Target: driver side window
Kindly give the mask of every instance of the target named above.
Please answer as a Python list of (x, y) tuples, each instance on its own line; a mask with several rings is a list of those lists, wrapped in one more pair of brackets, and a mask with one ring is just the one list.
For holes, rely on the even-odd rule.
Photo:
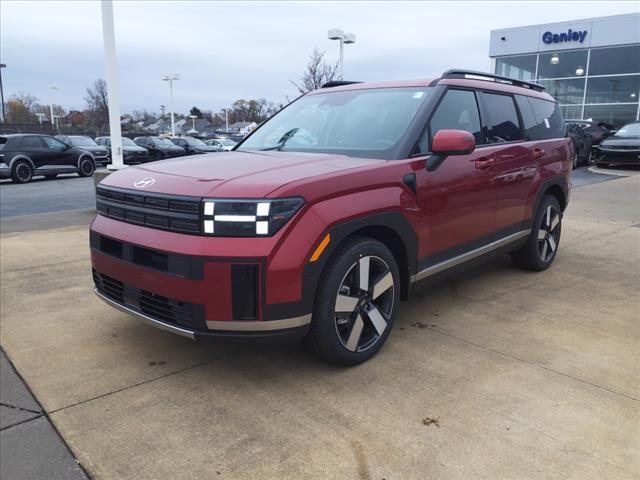
[(440, 130), (447, 129), (463, 130), (469, 132), (474, 135), (477, 144), (481, 144), (481, 125), (477, 101), (474, 91), (449, 89), (446, 93), (444, 97), (433, 114), (429, 122), (428, 127), (424, 132), (418, 144), (418, 153), (423, 154), (430, 151), (430, 145), (434, 135)]

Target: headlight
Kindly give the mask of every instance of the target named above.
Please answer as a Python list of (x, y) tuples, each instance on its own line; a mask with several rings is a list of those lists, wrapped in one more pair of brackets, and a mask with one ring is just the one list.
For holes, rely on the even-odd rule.
[(272, 236), (303, 206), (304, 200), (298, 197), (281, 199), (241, 200), (215, 199), (204, 199), (202, 208), (203, 220), (203, 232), (208, 235), (227, 237)]

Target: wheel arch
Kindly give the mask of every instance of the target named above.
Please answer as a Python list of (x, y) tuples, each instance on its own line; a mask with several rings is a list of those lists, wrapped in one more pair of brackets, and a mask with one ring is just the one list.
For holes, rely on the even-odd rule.
[(34, 163), (31, 158), (25, 155), (21, 154), (14, 156), (11, 160), (9, 164), (9, 168), (12, 169), (15, 163), (16, 162), (20, 160), (25, 160), (30, 163), (31, 167), (35, 171), (36, 168)]
[(531, 214), (531, 222), (533, 218), (538, 210), (540, 204), (545, 195), (552, 195), (557, 199), (563, 212), (566, 208), (568, 203), (569, 191), (568, 183), (565, 177), (559, 176), (560, 177), (555, 177), (544, 182), (540, 185), (533, 207)]
[(89, 157), (94, 163), (95, 166), (95, 158), (90, 152), (84, 151), (78, 155), (77, 166), (78, 170), (80, 170), (80, 165), (82, 161), (85, 157)]

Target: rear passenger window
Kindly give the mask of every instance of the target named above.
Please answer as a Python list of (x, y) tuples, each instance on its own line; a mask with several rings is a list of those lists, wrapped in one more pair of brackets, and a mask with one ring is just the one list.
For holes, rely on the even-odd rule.
[(537, 140), (541, 137), (538, 131), (538, 123), (534, 115), (530, 102), (526, 96), (516, 95), (515, 98), (519, 109), (523, 124), (525, 137), (527, 141)]
[(549, 139), (566, 137), (566, 129), (562, 115), (558, 106), (555, 102), (548, 101), (536, 98), (529, 98), (529, 101), (533, 109), (536, 119), (541, 139)]
[(455, 129), (467, 131), (473, 134), (477, 143), (481, 143), (481, 126), (478, 108), (474, 92), (463, 90), (448, 90), (430, 120), (429, 127), (419, 142), (419, 152), (424, 153), (429, 150), (428, 145), (429, 135), (431, 139), (439, 130), (448, 129)]
[(38, 148), (43, 148), (44, 146), (39, 137), (31, 136), (26, 136), (28, 137), (23, 137), (21, 141), (21, 147), (25, 149)]
[(485, 143), (498, 143), (511, 142), (523, 139), (523, 136), (513, 98), (509, 95), (493, 94), (483, 92), (483, 102), (487, 116), (488, 117), (486, 122), (487, 128)]

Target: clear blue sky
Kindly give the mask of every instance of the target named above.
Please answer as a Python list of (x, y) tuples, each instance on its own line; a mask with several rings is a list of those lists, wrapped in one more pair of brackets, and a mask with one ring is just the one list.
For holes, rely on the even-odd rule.
[[(158, 1), (116, 2), (114, 8), (123, 112), (144, 108), (158, 111), (158, 105), (168, 102), (168, 87), (159, 77), (170, 72), (179, 72), (183, 78), (175, 85), (176, 111), (187, 111), (192, 105), (216, 111), (239, 98), (265, 98), (276, 103), (296, 95), (290, 81), (300, 78), (310, 52), (315, 47), (326, 51), (328, 60), (335, 62), (338, 56), (338, 44), (327, 39), (327, 28), (340, 28), (356, 34), (358, 42), (345, 48), (345, 79), (373, 80), (432, 77), (449, 68), (458, 67), (486, 70), (489, 66), (488, 47), (490, 29), (637, 12), (638, 2), (601, 1), (597, 2), (476, 2), (274, 2)], [(100, 3), (92, 0), (64, 2), (1, 0), (0, 5), (0, 61), (8, 66), (2, 71), (6, 95), (21, 91), (33, 94), (44, 104), (54, 101), (69, 109), (83, 109), (85, 88), (104, 74)], [(47, 87), (51, 81), (61, 87), (53, 96)]]

